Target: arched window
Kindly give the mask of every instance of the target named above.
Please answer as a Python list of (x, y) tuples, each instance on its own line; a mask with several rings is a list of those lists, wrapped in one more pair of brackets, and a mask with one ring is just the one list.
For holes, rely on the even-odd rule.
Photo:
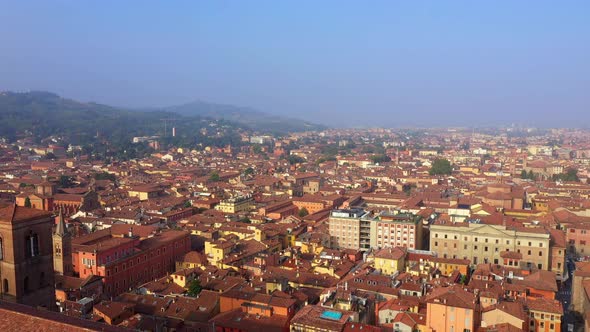
[(9, 291), (9, 284), (7, 279), (4, 279), (3, 282), (3, 291), (4, 293), (8, 293)]
[(1, 237), (0, 238), (0, 260), (3, 260), (3, 241)]
[(34, 257), (39, 255), (39, 248), (38, 235), (34, 233), (31, 232), (29, 236), (26, 237), (25, 242), (26, 247), (25, 250), (26, 256), (27, 258)]

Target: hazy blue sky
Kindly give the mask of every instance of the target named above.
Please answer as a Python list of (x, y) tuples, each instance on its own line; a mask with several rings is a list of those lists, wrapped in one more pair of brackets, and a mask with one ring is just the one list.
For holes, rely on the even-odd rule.
[(0, 5), (0, 90), (46, 90), (79, 100), (126, 106), (153, 106), (179, 104), (197, 99), (252, 107), (272, 113), (294, 116), (335, 126), (377, 125), (384, 126), (411, 125), (521, 124), (590, 126), (590, 1), (351, 1), (104, 1), (52, 1), (1, 0)]

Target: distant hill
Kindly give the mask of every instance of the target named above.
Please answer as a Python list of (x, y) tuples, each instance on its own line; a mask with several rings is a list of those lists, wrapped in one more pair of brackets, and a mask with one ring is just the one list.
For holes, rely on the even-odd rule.
[[(83, 144), (93, 142), (97, 133), (111, 141), (120, 142), (129, 140), (134, 136), (154, 135), (163, 134), (164, 126), (162, 119), (174, 119), (174, 125), (185, 139), (185, 146), (195, 141), (201, 142), (207, 139), (217, 139), (219, 145), (226, 142), (219, 137), (236, 134), (240, 130), (252, 129), (268, 133), (284, 133), (294, 131), (317, 129), (321, 127), (298, 120), (282, 118), (244, 108), (200, 102), (151, 110), (133, 110), (92, 103), (86, 103), (64, 98), (52, 93), (35, 91), (23, 93), (0, 92), (0, 136), (13, 139), (27, 132), (39, 139), (54, 135), (64, 135), (75, 144)], [(201, 128), (208, 128), (211, 133), (211, 121), (217, 121), (223, 133), (218, 129), (215, 136), (198, 134)]]
[(190, 103), (164, 108), (163, 110), (186, 116), (192, 116), (196, 115), (216, 119), (222, 119), (237, 123), (257, 131), (263, 131), (277, 133), (322, 130), (327, 127), (302, 120), (270, 114), (253, 109), (245, 107), (212, 103), (201, 101), (196, 101)]
[(160, 119), (170, 117), (170, 113), (162, 112), (136, 112), (94, 103), (86, 103), (64, 98), (52, 93), (35, 91), (23, 93), (0, 92), (0, 136), (12, 138), (20, 136), (27, 132), (39, 139), (54, 135), (66, 136), (75, 143), (87, 143), (94, 140), (97, 133), (112, 140), (126, 140), (133, 136), (155, 134), (160, 129), (161, 123)]

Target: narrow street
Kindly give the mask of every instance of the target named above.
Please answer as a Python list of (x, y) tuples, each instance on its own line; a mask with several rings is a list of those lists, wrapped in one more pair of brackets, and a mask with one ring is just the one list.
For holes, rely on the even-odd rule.
[(575, 269), (575, 264), (572, 258), (567, 258), (567, 271), (569, 278), (561, 285), (560, 289), (556, 295), (556, 299), (563, 303), (564, 314), (562, 324), (562, 332), (568, 332), (568, 324), (574, 324), (574, 331), (578, 332), (583, 332), (584, 329), (583, 322), (576, 321), (576, 317), (573, 315), (569, 309), (571, 304), (572, 295), (572, 291), (573, 273)]

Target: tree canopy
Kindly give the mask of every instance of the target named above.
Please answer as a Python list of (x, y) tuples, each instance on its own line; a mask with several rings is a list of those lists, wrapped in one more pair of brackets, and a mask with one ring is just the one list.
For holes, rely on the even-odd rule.
[(441, 158), (434, 160), (434, 161), (431, 168), (429, 172), (431, 176), (432, 175), (449, 175), (451, 174), (453, 169), (449, 160), (442, 158)]
[(61, 175), (59, 179), (59, 184), (61, 188), (70, 188), (70, 187), (74, 186), (73, 178), (69, 176), (65, 175)]
[(567, 173), (557, 174), (553, 175), (553, 180), (558, 180), (566, 182), (578, 182), (580, 181), (578, 175), (577, 177), (577, 172), (579, 172), (575, 169), (569, 169), (565, 172)]
[(306, 160), (303, 158), (299, 156), (295, 155), (289, 155), (288, 159), (287, 157), (288, 162), (292, 165), (305, 162)]
[(215, 182), (220, 181), (220, 177), (218, 172), (214, 172), (210, 174), (209, 179), (210, 181)]
[(303, 218), (304, 217), (308, 215), (309, 215), (309, 211), (304, 207), (300, 209), (298, 213), (299, 217)]
[(379, 163), (390, 162), (391, 160), (392, 159), (388, 156), (384, 154), (378, 154), (370, 157), (371, 160), (375, 163)]
[(188, 288), (187, 295), (191, 297), (195, 297), (202, 291), (202, 287), (199, 280), (197, 279), (195, 279), (191, 281)]
[(97, 173), (94, 175), (94, 179), (99, 180), (109, 180), (113, 182), (117, 181), (116, 180), (116, 176), (113, 174), (105, 172), (100, 172), (102, 173)]

